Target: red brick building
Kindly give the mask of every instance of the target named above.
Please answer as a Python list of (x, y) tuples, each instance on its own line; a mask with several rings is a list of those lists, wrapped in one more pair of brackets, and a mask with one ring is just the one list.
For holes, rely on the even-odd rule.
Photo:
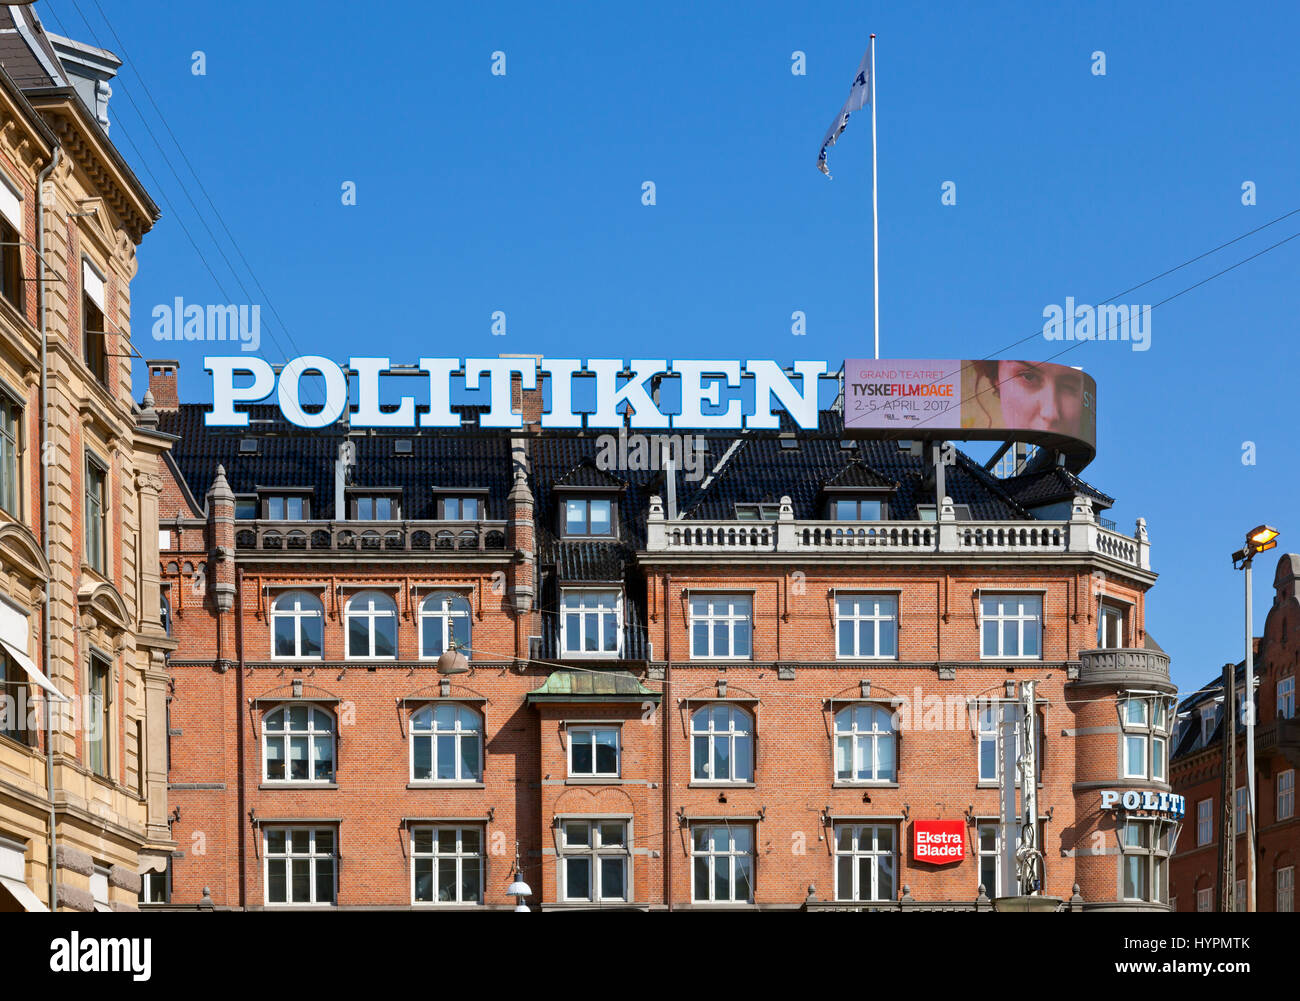
[[(1256, 859), (1257, 911), (1294, 911), (1295, 865), (1300, 849), (1300, 826), (1295, 807), (1295, 774), (1300, 761), (1300, 720), (1296, 716), (1295, 682), (1300, 659), (1300, 601), (1297, 596), (1300, 556), (1286, 553), (1279, 558), (1274, 579), (1275, 592), (1262, 637), (1255, 640), (1256, 708), (1258, 713), (1255, 737), (1257, 854)], [(1182, 911), (1229, 910), (1219, 890), (1220, 846), (1225, 831), (1223, 769), (1227, 756), (1225, 746), (1224, 684), (1220, 677), (1181, 701), (1171, 774), (1176, 791), (1186, 797), (1187, 815), (1172, 864), (1171, 881), (1174, 909)], [(1235, 780), (1231, 794), (1235, 846), (1233, 910), (1246, 910), (1247, 851), (1247, 801), (1244, 724), (1238, 707), (1237, 716)], [(1244, 661), (1235, 667), (1235, 703), (1240, 707), (1245, 688)]]
[[(177, 401), (175, 363), (149, 363), (161, 429), (179, 438), (164, 462), (162, 571), (173, 638), (169, 786), (177, 844), (166, 898), (175, 906), (507, 907), (517, 845), (532, 907), (989, 909), (998, 881), (996, 716), (1025, 680), (1037, 682), (1043, 891), (1069, 908), (1165, 909), (1174, 806), (1166, 777), (1173, 691), (1166, 657), (1144, 631), (1146, 595), (1155, 581), (1144, 523), (1129, 537), (1097, 519), (1113, 501), (1045, 454), (1017, 476), (1000, 480), (961, 452), (945, 471), (949, 502), (936, 510), (932, 467), (896, 441), (847, 439), (838, 411), (823, 411), (818, 430), (699, 437), (699, 471), (670, 483), (643, 438), (537, 431), (540, 394), (520, 399), (524, 432), (483, 430), (469, 406), (460, 432), (297, 430), (264, 406), (244, 431), (205, 429), (202, 406)], [(940, 865), (915, 860), (917, 822), (958, 821), (964, 858)], [(440, 675), (435, 663), (453, 639), (468, 649), (469, 672)]]

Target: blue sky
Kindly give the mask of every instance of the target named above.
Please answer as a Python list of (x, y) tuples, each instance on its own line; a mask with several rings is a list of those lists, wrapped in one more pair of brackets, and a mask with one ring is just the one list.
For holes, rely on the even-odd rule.
[[(180, 358), (183, 397), (209, 399), (200, 343), (154, 343), (148, 331), (152, 306), (173, 301), (262, 304), (264, 358), (385, 353), (397, 360), (517, 352), (586, 356), (747, 357), (844, 359), (871, 356), (870, 130), (865, 110), (829, 154), (833, 182), (814, 169), (821, 136), (842, 103), (870, 32), (877, 33), (882, 356), (908, 358), (1045, 357), (1061, 349), (1038, 335), (1048, 304), (1097, 303), (1300, 206), (1300, 135), (1294, 125), (1294, 52), (1300, 9), (1278, 3), (1231, 15), (1203, 1), (1166, 9), (1107, 2), (1068, 12), (1033, 4), (927, 5), (922, 10), (844, 2), (720, 4), (337, 3), (114, 4), (111, 31), (95, 0), (44, 0), (36, 7), (49, 29), (108, 47), (127, 59), (110, 104), (114, 138), (165, 212), (142, 246), (133, 294), (136, 345), (143, 355)], [(1282, 549), (1300, 549), (1293, 434), (1298, 239), (1153, 311), (1150, 350), (1119, 342), (1084, 343), (1058, 360), (1083, 367), (1098, 381), (1098, 458), (1083, 475), (1119, 500), (1110, 514), (1126, 529), (1146, 517), (1160, 579), (1148, 601), (1147, 628), (1173, 656), (1175, 680), (1193, 688), (1242, 655), (1241, 580), (1227, 559), (1247, 528), (1267, 520), (1282, 529)], [(1300, 230), (1299, 214), (1125, 298), (1150, 305)], [(1257, 566), (1256, 632), (1271, 601), (1272, 553)], [(490, 336), (491, 313), (506, 312), (507, 336)], [(792, 311), (806, 313), (807, 335), (791, 335)], [(955, 182), (957, 205), (940, 204), (944, 181)], [(491, 75), (492, 52), (505, 52), (506, 75)], [(341, 185), (356, 182), (356, 205), (342, 205)], [(806, 53), (806, 75), (791, 74), (793, 52)], [(645, 180), (656, 184), (656, 205), (641, 204)], [(1257, 205), (1241, 204), (1245, 181), (1255, 183)], [(192, 75), (194, 51), (205, 55), (206, 75)], [(1242, 464), (1244, 442), (1255, 443), (1256, 464)], [(1095, 51), (1105, 52), (1105, 76), (1092, 73)]]

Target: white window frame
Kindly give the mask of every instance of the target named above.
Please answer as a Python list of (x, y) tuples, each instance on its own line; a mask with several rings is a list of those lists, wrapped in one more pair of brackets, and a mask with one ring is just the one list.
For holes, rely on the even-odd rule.
[[(843, 592), (835, 594), (835, 647), (837, 660), (874, 660), (893, 661), (898, 659), (898, 612), (899, 604), (897, 595), (865, 592)], [(887, 624), (892, 630), (892, 653), (880, 654), (882, 626)], [(862, 624), (868, 624), (875, 653), (862, 653), (861, 628)], [(842, 629), (847, 626), (852, 634), (852, 652), (845, 654), (841, 648)], [(846, 615), (841, 602), (853, 602), (852, 608)], [(863, 611), (863, 601), (868, 606), (875, 605)]]
[[(620, 659), (623, 654), (624, 608), (622, 590), (613, 588), (579, 588), (567, 587), (562, 589), (560, 615), (560, 636), (561, 656), (566, 659)], [(587, 619), (596, 617), (601, 650), (570, 649), (568, 642), (568, 626), (571, 615), (578, 619), (579, 643), (585, 645)], [(606, 619), (611, 613), (614, 617), (615, 629), (615, 648), (611, 650), (604, 649)], [(606, 605), (601, 596), (613, 596), (612, 606)], [(596, 604), (587, 603), (595, 597)], [(574, 604), (570, 604), (570, 599), (577, 599)]]
[(1213, 842), (1213, 797), (1197, 801), (1197, 846), (1201, 847)]
[[(889, 785), (898, 783), (899, 765), (899, 736), (893, 725), (892, 714), (888, 708), (878, 703), (852, 703), (836, 711), (833, 720), (833, 782), (837, 785)], [(860, 746), (868, 744), (871, 752), (872, 777), (862, 778), (857, 776)], [(879, 751), (882, 744), (889, 745), (892, 764), (891, 775), (883, 777), (879, 774), (881, 757)], [(847, 742), (847, 760), (851, 775), (847, 778), (841, 777), (841, 742)], [(870, 710), (871, 729), (864, 730), (859, 727), (858, 713), (864, 709)], [(848, 726), (842, 725), (842, 718), (848, 715)], [(880, 727), (882, 718), (886, 722), (887, 730)]]
[(1277, 772), (1276, 791), (1276, 811), (1275, 820), (1280, 821), (1294, 818), (1295, 792), (1295, 768)]
[[(328, 825), (288, 824), (263, 826), (263, 872), (264, 902), (266, 907), (332, 907), (337, 905), (339, 876), (339, 834), (337, 829)], [(292, 894), (293, 878), (292, 861), (305, 859), (309, 861), (309, 883), (311, 900), (299, 901), (286, 899)], [(270, 869), (272, 861), (284, 861), (286, 901), (270, 901)], [(331, 900), (317, 900), (317, 864), (323, 860), (330, 860), (333, 880)], [(306, 830), (311, 834), (307, 854), (294, 853), (292, 849), (292, 832)], [(285, 852), (272, 855), (270, 848), (270, 837), (275, 832), (285, 832)], [(329, 832), (333, 847), (329, 854), (319, 853), (316, 848), (317, 835), (322, 832)]]
[(1277, 683), (1277, 716), (1289, 719), (1295, 717), (1295, 678), (1293, 674), (1280, 679)]
[[(1120, 850), (1119, 895), (1122, 900), (1162, 904), (1168, 902), (1171, 849), (1169, 835), (1174, 828), (1173, 822), (1156, 818), (1141, 818), (1125, 817), (1117, 827), (1116, 834)], [(1138, 858), (1146, 888), (1146, 895), (1128, 893), (1129, 859)], [(1130, 827), (1143, 831), (1145, 843), (1129, 844), (1126, 835)]]
[(1286, 866), (1276, 870), (1275, 883), (1275, 911), (1281, 913), (1294, 913), (1294, 866)]
[(1213, 892), (1212, 888), (1201, 888), (1196, 891), (1196, 912), (1213, 912)]
[[(895, 822), (880, 823), (838, 823), (834, 825), (834, 899), (838, 901), (875, 902), (896, 900), (899, 887), (899, 825)], [(890, 863), (893, 896), (881, 896), (880, 883), (881, 859), (888, 859)], [(870, 870), (872, 885), (864, 896), (861, 884), (861, 868), (859, 860), (865, 858), (873, 860)], [(846, 893), (841, 880), (840, 861), (845, 858), (851, 859), (851, 885)], [(880, 849), (880, 831), (889, 831), (892, 848)], [(850, 833), (851, 845), (847, 850), (841, 847), (841, 833), (846, 831)], [(862, 842), (863, 834), (870, 834), (870, 846), (864, 848)]]
[[(1149, 779), (1162, 782), (1167, 781), (1169, 736), (1168, 727), (1170, 713), (1164, 697), (1159, 695), (1121, 693), (1117, 701), (1117, 710), (1120, 723), (1120, 778)], [(1133, 761), (1133, 746), (1135, 742), (1141, 746), (1141, 762)], [(1135, 707), (1140, 707), (1140, 718), (1135, 720), (1131, 711)]]
[[(437, 591), (422, 599), (417, 610), (417, 627), (419, 647), (419, 659), (424, 660), (435, 660), (448, 650), (455, 637), (455, 625), (458, 620), (465, 622), (465, 649), (469, 649), (472, 638), (472, 609), (469, 599), (463, 594), (452, 591)], [(425, 622), (434, 622), (440, 630), (442, 649), (435, 651), (426, 648)]]
[[(754, 714), (746, 709), (724, 703), (708, 703), (693, 710), (690, 717), (691, 755), (691, 784), (754, 784), (756, 771)], [(727, 745), (728, 777), (716, 778), (716, 747), (719, 740)], [(739, 777), (735, 766), (737, 743), (748, 743), (748, 776)], [(705, 776), (699, 774), (700, 761), (697, 755), (697, 745), (700, 738), (706, 740)], [(713, 711), (722, 707), (728, 711), (727, 729), (717, 729)]]
[[(482, 783), (485, 751), (485, 720), (481, 712), (460, 702), (438, 701), (421, 706), (412, 712), (409, 723), (409, 781), (414, 785), (470, 785)], [(439, 752), (439, 737), (451, 739), (456, 778), (438, 778)], [(416, 740), (429, 740), (430, 777), (416, 777), (414, 769)], [(460, 775), (464, 759), (462, 753), (463, 743), (468, 739), (474, 739), (477, 747), (475, 773), (468, 778)], [(449, 705), (455, 709), (454, 726), (450, 729), (439, 728), (438, 709)], [(473, 728), (466, 728), (464, 716), (467, 712), (476, 724)], [(428, 727), (424, 726), (421, 718), (428, 713)]]
[[(690, 657), (694, 660), (721, 661), (752, 661), (754, 640), (753, 598), (752, 594), (692, 593), (688, 596), (688, 631), (690, 639)], [(747, 631), (748, 643), (748, 652), (744, 654), (729, 653), (720, 655), (714, 651), (714, 626), (725, 623), (727, 630), (727, 645), (729, 652), (736, 649), (737, 630), (743, 628)], [(706, 623), (707, 651), (698, 650), (696, 644), (696, 625)], [(705, 611), (697, 613), (695, 605), (697, 601), (706, 602)], [(723, 610), (716, 607), (714, 603), (726, 603), (729, 607)], [(748, 610), (742, 613), (734, 609), (744, 605)]]
[[(109, 548), (110, 521), (108, 515), (112, 489), (111, 466), (89, 450), (85, 450), (83, 468), (83, 550), (86, 564), (98, 574), (107, 577), (110, 569)], [(103, 489), (97, 494), (91, 490), (92, 468)]]
[[(618, 506), (613, 497), (597, 496), (567, 496), (562, 498), (563, 507), (561, 512), (562, 524), (562, 535), (567, 538), (616, 539), (618, 535), (615, 519)], [(608, 506), (608, 519), (609, 531), (604, 533), (594, 533), (590, 530), (592, 525), (591, 512), (592, 504), (602, 503)], [(583, 505), (585, 530), (581, 531), (570, 530), (569, 504), (579, 504)]]
[(1237, 833), (1244, 833), (1246, 829), (1249, 804), (1247, 786), (1237, 786), (1234, 792), (1234, 825)]
[[(980, 653), (981, 660), (1041, 661), (1043, 656), (1043, 595), (1039, 593), (1011, 592), (981, 592), (979, 601)], [(1027, 637), (1031, 634), (1026, 624), (1032, 624), (1033, 635), (1038, 651), (1032, 654), (1019, 653), (1009, 654), (1003, 649), (1003, 633), (1002, 624), (1007, 622), (1017, 623), (1017, 645), (1020, 652), (1025, 649)], [(997, 653), (988, 653), (985, 648), (985, 625), (990, 622), (996, 623)], [(986, 602), (1017, 602), (1021, 604), (1014, 610), (1009, 612), (999, 607), (992, 615), (986, 610)], [(1036, 614), (1024, 611), (1025, 606), (1033, 607), (1036, 603)]]
[[(486, 875), (485, 828), (476, 824), (417, 824), (410, 827), (411, 883), (410, 888), (412, 905), (418, 907), (449, 907), (482, 905), (484, 901)], [(456, 900), (439, 900), (440, 862), (448, 860), (454, 861), (456, 872), (455, 884)], [(417, 865), (418, 861), (427, 861), (430, 868), (430, 883), (433, 900), (417, 900)], [(478, 898), (471, 900), (461, 898), (466, 866), (476, 866), (478, 871)], [(443, 851), (439, 842), (439, 833), (448, 831), (455, 831), (456, 847), (452, 852)], [(464, 850), (464, 833), (472, 830), (478, 837), (479, 848), (476, 853)], [(425, 834), (430, 836), (430, 847), (427, 852), (417, 847), (417, 837)]]
[[(298, 589), (287, 589), (275, 595), (267, 617), (270, 633), (271, 659), (288, 661), (292, 660), (305, 661), (323, 660), (324, 654), (324, 607), (320, 597), (309, 591)], [(282, 618), (293, 619), (294, 631), (294, 654), (277, 654), (276, 633), (277, 622)], [(303, 654), (303, 621), (314, 618), (320, 622), (321, 652), (317, 655)], [(286, 602), (293, 597), (297, 602), (298, 608), (281, 608), (281, 602)], [(315, 605), (314, 610), (304, 609), (302, 598)]]
[[(633, 899), (632, 886), (631, 822), (624, 817), (564, 817), (559, 821), (560, 835), (557, 881), (560, 899), (565, 902), (591, 903), (626, 902)], [(590, 892), (589, 896), (575, 896), (569, 892), (569, 864), (570, 860), (587, 862)], [(605, 893), (603, 862), (611, 859), (621, 860), (622, 867), (623, 892), (620, 896)], [(602, 828), (607, 825), (616, 825), (622, 828), (622, 842), (606, 845)], [(570, 827), (575, 828), (586, 827), (586, 844), (570, 841)]]
[(1199, 712), (1200, 726), (1200, 743), (1202, 747), (1208, 747), (1219, 715), (1217, 706), (1212, 703), (1210, 705), (1201, 707)]
[[(756, 880), (757, 857), (754, 848), (757, 834), (751, 824), (738, 824), (702, 822), (691, 826), (691, 867), (690, 874), (692, 902), (698, 904), (736, 905), (753, 903)], [(738, 868), (737, 859), (749, 859), (749, 894), (744, 900), (736, 899)], [(731, 897), (719, 901), (715, 896), (717, 866), (723, 862), (728, 865), (728, 881)], [(707, 860), (708, 876), (708, 899), (700, 899), (696, 893), (696, 864), (699, 859)], [(726, 831), (728, 848), (717, 850), (712, 845), (712, 833), (719, 830)], [(736, 849), (736, 835), (738, 831), (748, 834), (749, 850)], [(698, 848), (697, 835), (699, 831), (710, 831), (707, 847), (703, 850)]]
[[(330, 785), (337, 781), (337, 723), (335, 715), (322, 705), (309, 702), (286, 702), (272, 707), (262, 715), (262, 782), (268, 785)], [(293, 739), (306, 739), (309, 778), (292, 779), (290, 751)], [(285, 776), (278, 779), (269, 776), (269, 760), (268, 747), (273, 742), (280, 742)], [(330, 775), (325, 778), (315, 778), (317, 745), (326, 741), (329, 747)], [(307, 728), (303, 730), (290, 729), (290, 713), (297, 706), (307, 711)], [(269, 723), (278, 713), (285, 723), (282, 728), (271, 730)], [(328, 729), (317, 727), (316, 713), (322, 714), (328, 722)]]
[(23, 483), (24, 427), (25, 407), (23, 403), (0, 386), (0, 508), (19, 521), (23, 519), (24, 496)]
[[(380, 590), (369, 589), (352, 594), (345, 605), (344, 620), (345, 660), (396, 660), (399, 648), (399, 624), (397, 603), (392, 595)], [(369, 650), (374, 651), (376, 647), (377, 627), (380, 619), (392, 619), (393, 655), (381, 655), (371, 652), (358, 653), (352, 650), (352, 624), (354, 619), (366, 620)], [(356, 606), (364, 599), (368, 600), (370, 607), (362, 610)], [(386, 605), (386, 608), (375, 608), (377, 602)]]
[[(1001, 784), (997, 752), (998, 729), (1001, 723), (1002, 709), (1007, 706), (1015, 706), (1019, 703), (1013, 699), (985, 699), (974, 703), (978, 709), (976, 715), (977, 785)], [(1041, 786), (1045, 765), (1044, 747), (1046, 723), (1045, 714), (1039, 713), (1035, 731), (1037, 743), (1036, 765), (1038, 769), (1037, 783)], [(983, 751), (985, 742), (991, 743), (993, 748), (994, 775), (990, 777), (983, 773), (984, 756)], [(1022, 780), (1018, 758), (1018, 733), (1013, 737), (1017, 743), (1008, 750), (1008, 759), (1016, 761), (1016, 787), (1020, 789)], [(986, 721), (986, 713), (992, 713), (991, 719)], [(1037, 705), (1042, 706), (1042, 702), (1038, 700)]]
[[(1127, 635), (1130, 606), (1102, 600), (1098, 620), (1098, 649), (1119, 649), (1124, 648)], [(1113, 644), (1108, 642), (1107, 631), (1108, 624), (1117, 623), (1116, 640)]]
[[(588, 779), (615, 778), (621, 777), (622, 750), (622, 734), (621, 727), (613, 725), (587, 724), (589, 725), (566, 725), (566, 751), (567, 775), (572, 778)], [(612, 772), (599, 770), (596, 733), (610, 733), (614, 734), (615, 767)], [(575, 738), (580, 735), (589, 736), (592, 750), (592, 772), (578, 772), (574, 770), (573, 751), (576, 742)]]

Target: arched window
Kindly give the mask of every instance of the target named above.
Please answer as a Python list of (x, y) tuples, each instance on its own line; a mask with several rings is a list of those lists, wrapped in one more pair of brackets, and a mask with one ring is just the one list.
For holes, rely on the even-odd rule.
[(420, 658), (425, 659), (436, 658), (448, 649), (453, 639), (458, 647), (465, 649), (470, 647), (470, 607), (468, 599), (460, 594), (441, 592), (426, 597), (419, 606)]
[(753, 782), (753, 731), (752, 717), (745, 710), (732, 706), (719, 704), (704, 707), (693, 713), (691, 718), (693, 777), (694, 781), (723, 782)]
[(263, 723), (264, 782), (314, 782), (326, 783), (334, 781), (335, 731), (333, 718), (326, 710), (307, 704), (279, 706), (265, 715)]
[(312, 594), (300, 591), (291, 591), (279, 595), (273, 603), (270, 615), (273, 638), (273, 658), (321, 658), (323, 653), (323, 608), (320, 600)]
[(398, 624), (396, 603), (390, 595), (377, 591), (362, 591), (353, 596), (348, 602), (345, 610), (346, 628), (346, 658), (351, 659), (391, 659), (397, 656), (397, 636)]
[(445, 702), (420, 708), (411, 716), (411, 781), (464, 782), (481, 782), (483, 731), (482, 717), (472, 709), (452, 703)]
[(896, 780), (896, 761), (895, 736), (891, 713), (883, 707), (868, 704), (849, 706), (835, 715), (835, 780), (843, 782), (891, 782)]

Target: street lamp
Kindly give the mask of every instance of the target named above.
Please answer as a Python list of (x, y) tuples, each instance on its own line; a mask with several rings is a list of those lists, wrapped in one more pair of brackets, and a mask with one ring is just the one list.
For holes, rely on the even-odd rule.
[(436, 663), (436, 669), (438, 673), (444, 676), (468, 672), (470, 670), (467, 657), (461, 651), (460, 645), (453, 639), (450, 643), (447, 650), (440, 655)]
[[(1254, 733), (1255, 721), (1252, 606), (1252, 562), (1255, 555), (1276, 547), (1279, 531), (1267, 525), (1260, 525), (1247, 533), (1244, 547), (1232, 554), (1234, 569), (1244, 569), (1245, 599), (1245, 658), (1243, 710), (1245, 728), (1247, 800), (1247, 892), (1246, 911), (1256, 912), (1256, 805)], [(1231, 725), (1236, 726), (1235, 707), (1231, 707), (1234, 714)]]
[(515, 912), (529, 912), (528, 906), (524, 903), (524, 899), (532, 894), (532, 890), (522, 877), (518, 841), (516, 847), (516, 863), (512, 882), (505, 891), (508, 896), (515, 897), (517, 902)]

